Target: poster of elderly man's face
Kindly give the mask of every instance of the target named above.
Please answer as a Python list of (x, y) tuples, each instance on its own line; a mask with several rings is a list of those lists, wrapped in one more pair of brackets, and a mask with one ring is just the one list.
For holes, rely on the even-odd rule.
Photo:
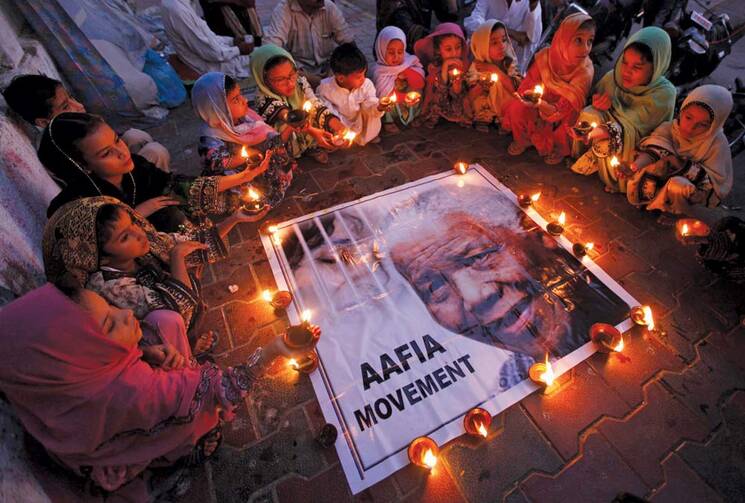
[(359, 491), (406, 465), (408, 442), (419, 436), (429, 436), (441, 444), (463, 433), (463, 414), (478, 405), (495, 415), (535, 390), (527, 371), (534, 362), (549, 360), (564, 371), (593, 353), (588, 330), (595, 323), (626, 324), (632, 298), (589, 260), (578, 260), (542, 228), (543, 220), (532, 210), (526, 211), (515, 204), (515, 196), (479, 166), (464, 175), (441, 174), (283, 224), (275, 236), (263, 238), (278, 284), (291, 290), (296, 300), (289, 313), (294, 320), (300, 311), (308, 308), (324, 332), (317, 348), (320, 366), (310, 377), (327, 421), (337, 426), (340, 433), (336, 446), (353, 492)]

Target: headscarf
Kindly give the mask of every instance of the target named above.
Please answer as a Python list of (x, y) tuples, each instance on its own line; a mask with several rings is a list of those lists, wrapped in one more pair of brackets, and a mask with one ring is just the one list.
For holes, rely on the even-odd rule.
[(676, 88), (664, 76), (669, 66), (671, 55), (671, 43), (669, 35), (662, 29), (655, 27), (644, 27), (630, 37), (624, 47), (624, 51), (632, 43), (641, 43), (649, 48), (653, 56), (653, 71), (649, 84), (626, 89), (621, 84), (621, 75), (622, 57), (618, 58), (614, 69), (606, 74), (597, 85), (597, 93), (609, 94), (613, 103), (609, 114), (622, 125), (624, 137), (622, 159), (629, 160), (640, 139), (646, 136), (661, 123), (672, 119), (674, 111)]
[(467, 68), (468, 58), (468, 51), (465, 37), (461, 28), (457, 24), (448, 22), (439, 24), (432, 33), (417, 41), (414, 46), (414, 51), (416, 55), (425, 67), (434, 61), (436, 56), (435, 49), (435, 38), (439, 36), (452, 35), (459, 37), (462, 41), (462, 48), (461, 57), (464, 64), (464, 68)]
[(154, 369), (140, 359), (141, 353), (137, 347), (127, 347), (107, 336), (88, 312), (51, 284), (46, 284), (4, 307), (0, 313), (0, 390), (6, 394), (26, 430), (59, 460), (81, 475), (85, 467), (91, 467), (93, 479), (106, 467), (126, 467), (128, 479), (133, 477), (155, 459), (165, 457), (172, 459), (188, 453), (197, 440), (218, 422), (215, 408), (204, 407), (203, 412), (197, 406), (215, 399), (206, 393), (204, 367), (189, 367), (174, 371)]
[(199, 135), (217, 138), (230, 142), (245, 145), (256, 145), (266, 140), (268, 136), (275, 132), (273, 128), (266, 124), (258, 114), (249, 108), (246, 117), (248, 121), (234, 126), (227, 102), (225, 83), (226, 74), (219, 72), (208, 72), (200, 77), (194, 85), (192, 92), (192, 105), (196, 113), (204, 122)]
[(372, 69), (372, 75), (378, 96), (389, 96), (393, 91), (397, 76), (404, 71), (411, 68), (424, 77), (424, 70), (421, 63), (417, 57), (408, 53), (404, 53), (404, 59), (401, 65), (392, 66), (385, 63), (385, 54), (389, 43), (394, 40), (398, 40), (402, 42), (405, 50), (407, 41), (404, 33), (400, 28), (393, 26), (387, 26), (378, 33), (374, 46), (376, 59), (376, 64)]
[(489, 49), (491, 33), (498, 27), (503, 28), (507, 34), (507, 27), (501, 21), (490, 19), (483, 22), (471, 36), (470, 47), (475, 60), (492, 64), (497, 67), (498, 85), (489, 86), (489, 100), (492, 110), (496, 111), (501, 120), (506, 105), (514, 99), (513, 94), (517, 88), (511, 76), (516, 70), (518, 62), (511, 41), (508, 34), (508, 44), (505, 48), (505, 58), (498, 62), (493, 61), (489, 55)]
[(690, 105), (696, 104), (709, 111), (712, 121), (710, 128), (705, 132), (689, 139), (682, 137), (679, 128), (679, 118), (662, 124), (648, 137), (641, 142), (642, 147), (652, 145), (661, 147), (682, 158), (701, 164), (706, 171), (712, 183), (714, 191), (721, 200), (730, 192), (733, 182), (733, 171), (731, 153), (727, 138), (723, 131), (723, 126), (733, 107), (733, 99), (730, 91), (721, 86), (709, 84), (697, 87), (686, 97), (681, 107), (681, 111)]
[(144, 230), (150, 244), (150, 253), (163, 261), (168, 262), (170, 250), (174, 243), (170, 235), (158, 232), (147, 220), (128, 206), (117, 199), (106, 196), (99, 196), (75, 200), (60, 207), (52, 216), (45, 227), (42, 243), (45, 271), (49, 282), (71, 284), (82, 288), (86, 285), (89, 275), (99, 269), (100, 254), (98, 248), (96, 229), (96, 220), (98, 212), (102, 206), (112, 204), (127, 212), (134, 223), (138, 225)]
[(297, 70), (297, 65), (291, 54), (284, 49), (272, 44), (267, 44), (255, 49), (251, 54), (250, 63), (251, 71), (259, 89), (259, 93), (270, 98), (281, 101), (288, 104), (291, 109), (301, 109), (305, 98), (301, 87), (297, 84), (294, 94), (288, 98), (275, 93), (265, 79), (265, 68), (268, 62), (276, 57), (283, 57), (290, 61)]
[(591, 85), (594, 73), (594, 69), (589, 56), (580, 64), (567, 60), (567, 49), (582, 23), (592, 20), (591, 16), (581, 13), (575, 13), (566, 17), (562, 22), (554, 35), (550, 46), (540, 51), (536, 54), (534, 63), (539, 69), (541, 80), (546, 90), (564, 97), (570, 102), (575, 110), (581, 111), (585, 104)]

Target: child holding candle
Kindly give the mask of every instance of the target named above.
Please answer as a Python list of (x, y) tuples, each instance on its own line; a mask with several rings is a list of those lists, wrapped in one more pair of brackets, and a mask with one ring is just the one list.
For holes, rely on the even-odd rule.
[(379, 102), (374, 85), (370, 79), (366, 78), (367, 64), (365, 57), (355, 44), (347, 43), (339, 46), (332, 52), (330, 63), (333, 76), (323, 79), (318, 88), (318, 95), (330, 110), (334, 112), (348, 129), (356, 133), (355, 142), (362, 146), (370, 142), (377, 142), (381, 126), (381, 118), (387, 107)]
[(502, 22), (492, 19), (485, 22), (472, 34), (470, 46), (474, 60), (471, 65), (466, 76), (469, 87), (468, 95), (475, 122), (480, 125), (486, 125), (500, 123), (504, 131), (506, 126), (502, 120), (506, 106), (515, 99), (514, 94), (521, 81), (516, 58), (506, 27)]
[(306, 78), (298, 73), (297, 66), (292, 56), (285, 49), (269, 44), (258, 48), (251, 54), (251, 70), (258, 87), (256, 99), (256, 110), (267, 123), (282, 133), (291, 126), (286, 123), (287, 114), (292, 110), (302, 110), (305, 102), (311, 103), (307, 124), (302, 131), (291, 131), (287, 146), (291, 156), (297, 158), (306, 153), (310, 155), (317, 161), (323, 163), (329, 162), (326, 150), (333, 150), (332, 135), (343, 133), (344, 125), (316, 96)]
[[(285, 150), (284, 144), (288, 139), (293, 130), (287, 129), (279, 135), (273, 128), (266, 124), (258, 114), (249, 108), (247, 102), (235, 80), (221, 72), (210, 72), (201, 76), (196, 82), (192, 91), (192, 104), (196, 113), (203, 121), (199, 141), (198, 150), (203, 162), (203, 175), (238, 173), (247, 164), (248, 159), (240, 154), (245, 153), (244, 147), (253, 147), (253, 151), (262, 154), (268, 150), (274, 153), (266, 171), (252, 180), (252, 184), (260, 187), (268, 204), (273, 207), (280, 203), (292, 180), (292, 171), (294, 164), (287, 155), (281, 155)], [(237, 187), (233, 192), (238, 193), (246, 189)]]
[(465, 47), (465, 38), (460, 27), (453, 23), (442, 23), (428, 36), (417, 41), (414, 47), (415, 52), (427, 69), (425, 93), (422, 103), (420, 119), (428, 128), (433, 128), (440, 118), (463, 125), (471, 125), (472, 116), (463, 77), (467, 67), (467, 51)]
[(406, 36), (400, 28), (393, 26), (387, 26), (380, 31), (375, 42), (375, 52), (377, 64), (372, 68), (373, 81), (379, 98), (395, 96), (395, 103), (391, 104), (383, 117), (383, 129), (389, 133), (396, 133), (410, 125), (419, 112), (419, 103), (407, 104), (407, 94), (413, 92), (422, 94), (425, 85), (424, 70), (421, 63), (417, 57), (405, 52), (406, 44)]
[(717, 207), (731, 190), (733, 183), (733, 171), (731, 153), (728, 142), (722, 128), (733, 107), (733, 100), (730, 91), (718, 85), (704, 85), (693, 90), (685, 99), (677, 118), (670, 122), (665, 122), (656, 128), (653, 133), (642, 141), (638, 150), (638, 154), (630, 168), (637, 173), (628, 181), (627, 198), (633, 204), (651, 210), (657, 210), (678, 214), (689, 213), (694, 206)]
[[(675, 104), (676, 88), (664, 76), (668, 68), (671, 55), (671, 42), (667, 33), (658, 27), (644, 27), (630, 37), (614, 69), (606, 74), (597, 85), (591, 106), (584, 108), (577, 121), (594, 122), (599, 125), (586, 137), (592, 147), (580, 157), (571, 168), (575, 172), (586, 175), (597, 172), (609, 192), (626, 192), (627, 177), (619, 176), (617, 164), (611, 161), (614, 156), (622, 163), (631, 163), (638, 142), (653, 131), (659, 124), (672, 118)], [(574, 145), (576, 153), (578, 153), (583, 138), (578, 138)]]
[(595, 33), (595, 23), (589, 15), (577, 13), (565, 17), (552, 39), (551, 46), (538, 52), (518, 90), (517, 94), (522, 98), (526, 92), (540, 85), (544, 92), (536, 104), (524, 99), (516, 99), (505, 108), (505, 116), (513, 135), (513, 141), (508, 150), (509, 155), (518, 156), (532, 144), (547, 164), (559, 164), (571, 151), (570, 131), (585, 103), (591, 86), (594, 70), (589, 56)]

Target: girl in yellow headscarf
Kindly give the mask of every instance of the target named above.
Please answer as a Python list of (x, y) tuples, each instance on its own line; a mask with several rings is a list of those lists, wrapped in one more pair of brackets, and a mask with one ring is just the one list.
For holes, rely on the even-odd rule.
[(518, 63), (506, 27), (502, 22), (491, 19), (483, 23), (472, 35), (470, 45), (474, 59), (467, 73), (466, 78), (469, 88), (468, 94), (475, 122), (479, 125), (488, 125), (502, 122), (505, 106), (515, 99), (514, 94), (521, 80), (518, 68)]
[(553, 37), (551, 46), (538, 52), (518, 90), (520, 96), (540, 85), (543, 89), (542, 97), (535, 104), (523, 99), (515, 100), (506, 107), (505, 117), (513, 135), (513, 142), (508, 149), (509, 155), (519, 155), (532, 144), (548, 164), (559, 164), (571, 151), (571, 139), (569, 131), (583, 108), (590, 90), (594, 71), (589, 55), (594, 40), (595, 24), (590, 16), (575, 12), (564, 19)]

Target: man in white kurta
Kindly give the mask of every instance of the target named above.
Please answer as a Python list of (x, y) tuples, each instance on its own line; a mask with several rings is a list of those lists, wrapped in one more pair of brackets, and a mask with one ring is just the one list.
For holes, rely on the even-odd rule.
[(180, 59), (197, 73), (202, 74), (211, 71), (218, 71), (240, 79), (250, 76), (248, 52), (252, 49), (244, 43), (235, 46), (233, 38), (218, 35), (214, 33), (196, 11), (190, 0), (161, 0), (163, 24), (167, 35)]
[(509, 35), (512, 40), (521, 71), (525, 71), (542, 35), (542, 17), (540, 1), (535, 0), (478, 0), (470, 16), (464, 20), (464, 26), (469, 33), (473, 33), (484, 22), (489, 19), (496, 19), (505, 24), (509, 31)]
[(311, 83), (329, 74), (328, 59), (337, 45), (354, 41), (354, 36), (338, 6), (330, 0), (281, 0), (274, 9), (269, 26), (265, 31), (263, 42), (281, 47), (291, 53), (298, 64), (309, 75)]
[(356, 133), (355, 144), (364, 145), (378, 137), (381, 129), (381, 117), (385, 112), (379, 110), (379, 102), (374, 85), (370, 79), (366, 78), (360, 87), (350, 90), (345, 89), (337, 83), (336, 79), (333, 75), (322, 80), (316, 93), (324, 102), (341, 120), (345, 126)]

